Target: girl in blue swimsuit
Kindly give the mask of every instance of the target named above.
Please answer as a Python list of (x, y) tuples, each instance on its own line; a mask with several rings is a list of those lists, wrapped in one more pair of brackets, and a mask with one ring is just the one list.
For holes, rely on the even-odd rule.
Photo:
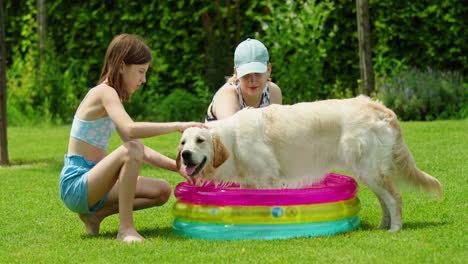
[[(140, 167), (143, 162), (153, 166), (177, 172), (175, 161), (144, 145), (139, 139), (184, 130), (189, 127), (206, 127), (202, 124), (195, 122), (176, 122), (166, 123), (144, 122), (134, 122), (124, 109), (122, 101), (129, 101), (130, 97), (146, 80), (146, 73), (152, 61), (151, 51), (138, 36), (122, 34), (115, 37), (108, 47), (99, 84), (88, 92), (76, 111), (71, 130), (67, 153), (64, 158), (64, 165), (60, 178), (60, 195), (65, 205), (72, 211), (78, 213), (89, 234), (97, 234), (102, 220), (110, 215), (119, 213), (120, 222), (117, 239), (125, 242), (142, 241), (143, 237), (135, 230), (132, 211), (161, 205), (168, 201), (171, 193), (170, 185), (165, 180), (139, 176)], [(119, 147), (107, 155), (106, 151), (109, 140), (115, 129), (124, 143)]]

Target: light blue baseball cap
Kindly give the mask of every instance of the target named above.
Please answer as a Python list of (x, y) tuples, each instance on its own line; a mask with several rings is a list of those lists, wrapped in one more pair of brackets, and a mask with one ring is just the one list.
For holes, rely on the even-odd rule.
[(234, 63), (237, 73), (237, 78), (241, 78), (243, 76), (247, 74), (254, 73), (263, 73), (267, 71), (267, 65), (269, 60), (269, 56), (268, 51), (264, 44), (257, 40), (249, 38), (239, 44), (236, 49), (234, 55)]

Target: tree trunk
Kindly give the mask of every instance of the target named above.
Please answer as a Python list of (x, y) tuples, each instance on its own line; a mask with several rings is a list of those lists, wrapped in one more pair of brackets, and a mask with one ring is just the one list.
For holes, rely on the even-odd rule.
[(357, 19), (357, 23), (359, 39), (359, 46), (360, 68), (361, 82), (362, 82), (360, 86), (363, 93), (370, 96), (374, 91), (374, 77), (371, 52), (370, 30), (369, 15), (368, 4), (368, 0), (356, 0)]
[(9, 163), (8, 155), (7, 134), (7, 125), (6, 102), (7, 97), (6, 90), (6, 53), (5, 34), (3, 8), (3, 0), (0, 0), (0, 155), (0, 165), (8, 165)]
[(236, 39), (235, 46), (237, 46), (240, 42), (240, 0), (236, 0), (236, 37), (235, 35)]
[(39, 47), (38, 45), (39, 51), (38, 71), (39, 75), (39, 89), (44, 89), (43, 69), (42, 67), (44, 63), (44, 59), (46, 42), (46, 5), (45, 0), (37, 0), (37, 6), (38, 16), (37, 14), (38, 27)]

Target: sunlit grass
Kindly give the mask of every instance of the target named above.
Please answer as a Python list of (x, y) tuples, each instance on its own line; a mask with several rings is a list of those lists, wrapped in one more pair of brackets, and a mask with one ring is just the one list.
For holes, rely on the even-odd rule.
[[(173, 219), (171, 208), (175, 201), (174, 196), (162, 207), (135, 212), (135, 221), (137, 228), (146, 239), (143, 243), (127, 245), (115, 240), (118, 224), (118, 216), (111, 216), (102, 223), (101, 234), (94, 236), (85, 235), (83, 226), (76, 215), (68, 210), (61, 202), (58, 190), (58, 179), (67, 145), (69, 127), (29, 128), (8, 128), (10, 162), (14, 165), (0, 168), (0, 263), (198, 263), (467, 263), (467, 201), (465, 191), (467, 179), (468, 141), (468, 121), (439, 121), (434, 122), (408, 122), (402, 124), (405, 139), (414, 156), (419, 168), (429, 173), (440, 180), (444, 189), (444, 200), (437, 201), (423, 194), (412, 192), (404, 192), (403, 230), (396, 233), (372, 229), (380, 222), (380, 210), (377, 200), (370, 190), (361, 186), (359, 193), (362, 208), (359, 215), (362, 222), (361, 228), (356, 231), (329, 237), (319, 237), (269, 241), (211, 241), (188, 239), (174, 234), (171, 229)], [(174, 159), (179, 133), (143, 140), (147, 144)], [(175, 173), (146, 166), (141, 171), (142, 175), (167, 179), (173, 187), (184, 179)], [(120, 144), (115, 134), (111, 141), (111, 150)]]

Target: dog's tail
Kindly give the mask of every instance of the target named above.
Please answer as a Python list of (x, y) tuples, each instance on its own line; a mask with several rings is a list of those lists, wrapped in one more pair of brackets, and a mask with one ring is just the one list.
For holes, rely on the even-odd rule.
[(408, 183), (413, 187), (419, 190), (424, 191), (428, 193), (436, 196), (440, 199), (442, 199), (442, 190), (441, 183), (437, 179), (425, 172), (417, 168), (413, 157), (404, 141), (404, 140), (400, 132), (396, 139), (396, 145), (393, 154), (393, 160), (395, 165), (397, 176), (402, 182)]

